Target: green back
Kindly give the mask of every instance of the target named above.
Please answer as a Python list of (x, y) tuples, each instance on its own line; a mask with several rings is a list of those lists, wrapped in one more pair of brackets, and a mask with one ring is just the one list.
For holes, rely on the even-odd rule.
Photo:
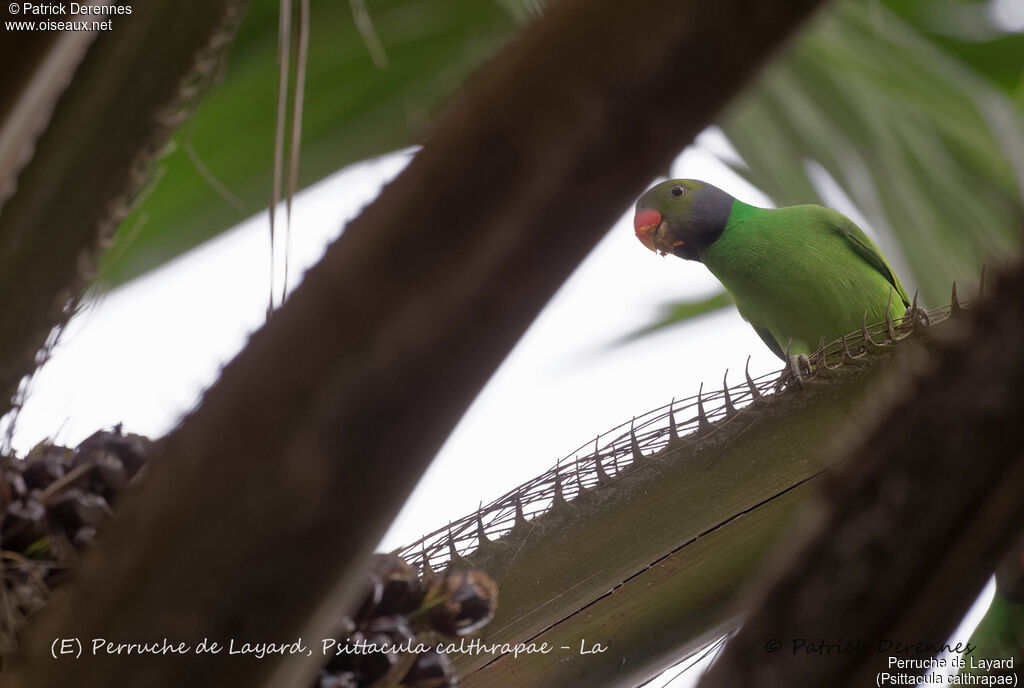
[(857, 225), (840, 213), (833, 211), (836, 220), (832, 225), (835, 232), (851, 245), (854, 249), (867, 263), (884, 276), (887, 281), (892, 285), (906, 307), (911, 306), (911, 301), (892, 268), (882, 253)]
[(700, 259), (733, 295), (741, 315), (748, 320), (772, 351), (781, 357), (791, 344), (793, 354), (812, 351), (822, 334), (830, 341), (858, 329), (865, 318), (873, 322), (887, 316), (898, 318), (911, 303), (895, 272), (872, 241), (855, 224), (836, 211), (816, 205), (793, 206), (775, 210), (758, 208), (735, 200), (722, 235), (700, 254)]

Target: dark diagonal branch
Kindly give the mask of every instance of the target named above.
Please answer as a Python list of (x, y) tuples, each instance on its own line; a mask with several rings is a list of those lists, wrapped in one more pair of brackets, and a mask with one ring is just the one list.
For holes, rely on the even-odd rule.
[[(163, 147), (217, 67), (219, 55), (233, 33), (246, 0), (210, 0), (185, 9), (175, 0), (155, 0), (133, 4), (133, 14), (113, 17), (111, 29), (97, 37), (62, 97), (26, 168), (19, 157), (32, 152), (31, 142), (12, 151), (20, 160), (0, 162), (0, 202), (3, 206), (0, 215), (0, 416), (7, 412), (20, 379), (34, 371), (36, 356), (52, 329), (66, 320), (74, 300), (90, 279), (92, 266), (103, 240), (112, 232), (157, 152)], [(41, 31), (24, 66), (36, 69), (61, 56), (48, 54), (65, 48), (72, 35), (51, 41)], [(66, 58), (41, 79), (69, 79), (77, 60)], [(49, 100), (33, 109), (35, 119), (49, 116)], [(17, 95), (27, 102), (32, 80)], [(8, 99), (5, 118), (17, 111)], [(24, 43), (26, 34), (16, 34), (15, 45)], [(13, 100), (16, 94), (5, 89), (0, 95)], [(38, 133), (30, 128), (21, 137)]]

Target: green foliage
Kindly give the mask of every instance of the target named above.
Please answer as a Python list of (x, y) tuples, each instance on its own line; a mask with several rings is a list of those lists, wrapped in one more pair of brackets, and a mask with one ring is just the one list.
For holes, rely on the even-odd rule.
[[(299, 187), (307, 186), (348, 164), (418, 143), (437, 108), (515, 28), (513, 0), (370, 0), (365, 6), (388, 62), (378, 70), (353, 18), (352, 5), (344, 0), (312, 0)], [(119, 227), (115, 244), (102, 261), (99, 279), (114, 285), (145, 272), (267, 207), (270, 197), (277, 87), (276, 51), (278, 8), (277, 0), (254, 0), (233, 46), (221, 80), (203, 100), (194, 116), (182, 127), (166, 155), (159, 161), (151, 191)]]
[(625, 343), (660, 330), (670, 326), (683, 323), (699, 316), (715, 312), (733, 305), (734, 301), (728, 292), (722, 291), (705, 298), (694, 300), (673, 302), (664, 304), (660, 307), (660, 313), (657, 321), (652, 324), (639, 329), (622, 338), (618, 343)]
[(883, 0), (886, 7), (946, 52), (974, 70), (1006, 93), (1024, 95), (1024, 33), (1011, 33), (999, 31), (991, 17), (992, 2), (988, 0), (946, 0), (940, 3), (933, 0)]

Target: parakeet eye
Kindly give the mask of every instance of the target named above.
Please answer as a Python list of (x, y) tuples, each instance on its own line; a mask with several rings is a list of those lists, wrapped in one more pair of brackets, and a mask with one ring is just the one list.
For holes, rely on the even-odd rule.
[(670, 192), (672, 196), (677, 198), (681, 197), (685, 195), (686, 191), (685, 187), (679, 185), (675, 185), (671, 187)]

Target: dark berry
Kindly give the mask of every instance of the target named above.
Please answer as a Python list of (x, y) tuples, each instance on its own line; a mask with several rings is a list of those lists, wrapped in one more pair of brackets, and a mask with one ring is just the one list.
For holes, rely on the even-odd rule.
[(483, 572), (474, 570), (469, 571), (451, 570), (429, 591), (427, 605), (433, 600), (441, 600), (429, 611), (429, 619), (435, 630), (449, 636), (465, 635), (483, 626), (493, 618), (498, 599), (498, 589), (496, 583)]

